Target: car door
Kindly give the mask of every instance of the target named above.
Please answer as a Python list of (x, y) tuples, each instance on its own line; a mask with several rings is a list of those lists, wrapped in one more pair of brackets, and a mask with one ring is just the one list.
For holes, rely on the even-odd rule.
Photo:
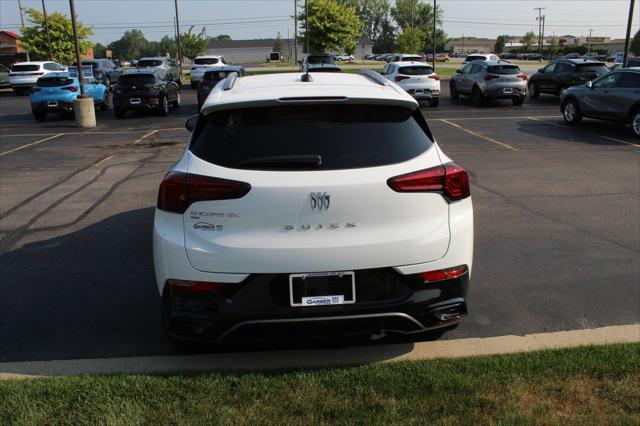
[(479, 79), (481, 75), (484, 68), (483, 66), (477, 63), (473, 63), (471, 69), (469, 73), (465, 75), (465, 80), (466, 80), (465, 84), (467, 92), (470, 93), (472, 92), (474, 86), (479, 83)]
[(467, 93), (471, 90), (468, 86), (468, 78), (473, 66), (473, 63), (469, 63), (463, 67), (462, 71), (456, 79), (455, 84), (456, 89), (461, 93)]
[(537, 82), (539, 91), (549, 93), (549, 92), (553, 93), (555, 92), (553, 84), (553, 74), (558, 63), (551, 63), (542, 69), (542, 72), (541, 72)]
[(607, 101), (610, 105), (610, 119), (626, 121), (632, 108), (640, 101), (640, 72), (626, 71), (614, 73), (619, 75), (614, 88), (609, 89), (609, 94)]
[(614, 89), (621, 73), (610, 73), (599, 78), (592, 82), (590, 87), (584, 89), (584, 95), (579, 98), (580, 107), (585, 115), (595, 117), (604, 118), (608, 118), (612, 115), (614, 108), (610, 99), (611, 93)]

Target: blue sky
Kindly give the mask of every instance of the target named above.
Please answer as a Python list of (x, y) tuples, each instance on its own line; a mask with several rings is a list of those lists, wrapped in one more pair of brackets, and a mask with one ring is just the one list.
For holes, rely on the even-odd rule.
[[(536, 0), (438, 0), (445, 13), (444, 29), (450, 37), (463, 35), (494, 38), (497, 34), (522, 34), (531, 30), (537, 32), (537, 12), (533, 7), (545, 7), (546, 23), (545, 34), (567, 35), (587, 35), (591, 27), (594, 36), (624, 37), (628, 10), (629, 0)], [(206, 26), (208, 35), (228, 34), (235, 39), (266, 38), (275, 37), (279, 30), (283, 38), (293, 34), (293, 0), (178, 0), (182, 31), (193, 25), (199, 30)], [(149, 40), (157, 40), (165, 34), (173, 35), (174, 0), (76, 0), (76, 8), (80, 21), (94, 26), (93, 41), (105, 43), (118, 39), (126, 29), (140, 28)], [(17, 31), (19, 23), (18, 0), (0, 0), (0, 28)], [(59, 11), (69, 15), (69, 0), (45, 0), (48, 13)], [(24, 7), (41, 8), (41, 0), (21, 0)], [(640, 27), (639, 0), (634, 17), (634, 31)]]

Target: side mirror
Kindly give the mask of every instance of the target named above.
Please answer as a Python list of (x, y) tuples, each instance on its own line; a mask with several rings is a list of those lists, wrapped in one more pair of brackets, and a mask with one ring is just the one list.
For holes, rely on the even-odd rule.
[(460, 69), (456, 69), (456, 71), (454, 71), (458, 74), (461, 74), (462, 70)]
[(192, 132), (196, 125), (199, 117), (199, 115), (195, 115), (188, 118), (185, 123), (185, 128), (190, 132)]
[(587, 81), (585, 84), (585, 86), (589, 88), (593, 88), (593, 82), (591, 81)]

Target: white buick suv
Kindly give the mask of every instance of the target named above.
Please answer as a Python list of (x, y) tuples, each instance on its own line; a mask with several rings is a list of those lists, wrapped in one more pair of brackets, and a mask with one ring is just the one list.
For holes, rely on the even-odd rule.
[(467, 313), (466, 296), (472, 265), (473, 241), (473, 215), (468, 173), (446, 156), (436, 143), (415, 99), (400, 87), (375, 72), (358, 74), (325, 73), (313, 74), (290, 73), (236, 78), (235, 72), (217, 85), (206, 100), (199, 115), (186, 121), (191, 136), (183, 155), (165, 176), (160, 185), (154, 223), (153, 244), (156, 280), (163, 302), (163, 317), (170, 338), (180, 341), (225, 343), (261, 339), (356, 335), (379, 337), (389, 333), (421, 333), (454, 328)]

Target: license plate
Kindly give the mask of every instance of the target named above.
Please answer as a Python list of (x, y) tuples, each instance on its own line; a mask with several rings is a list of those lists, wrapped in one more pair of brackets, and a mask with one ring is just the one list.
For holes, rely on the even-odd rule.
[(503, 91), (503, 93), (513, 93), (513, 89), (511, 88), (504, 88)]
[(58, 102), (56, 101), (48, 101), (47, 103), (47, 107), (56, 107), (58, 106)]
[(130, 100), (130, 104), (140, 104), (141, 102), (140, 98), (131, 98)]
[(333, 305), (351, 304), (355, 303), (355, 275), (353, 271), (347, 271), (343, 272), (327, 272), (300, 274), (291, 274), (289, 278), (290, 296), (290, 304), (294, 307), (305, 307)]

